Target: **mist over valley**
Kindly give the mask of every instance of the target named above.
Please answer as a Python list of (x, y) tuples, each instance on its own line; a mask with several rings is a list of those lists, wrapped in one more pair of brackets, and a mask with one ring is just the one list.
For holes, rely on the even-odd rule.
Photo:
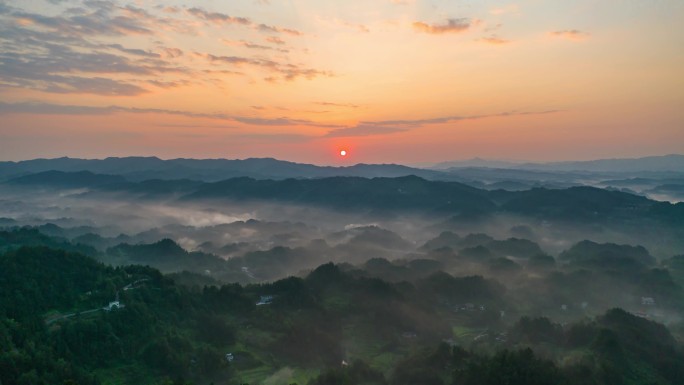
[[(655, 200), (623, 186), (651, 183), (640, 178), (644, 171), (588, 171), (558, 172), (474, 168), (455, 169), (447, 173), (396, 175), (397, 165), (363, 166), (374, 174), (357, 176), (357, 168), (328, 168), (323, 175), (291, 178), (269, 166), (273, 179), (257, 175), (248, 167), (241, 176), (220, 180), (179, 173), (179, 178), (142, 179), (149, 160), (124, 158), (105, 161), (56, 160), (56, 170), (26, 167), (33, 161), (2, 165), (4, 180), (0, 185), (0, 250), (6, 269), (16, 269), (22, 281), (4, 280), (4, 293), (15, 292), (31, 281), (40, 288), (61, 285), (59, 299), (40, 294), (29, 303), (5, 297), (5, 317), (43, 324), (47, 334), (68, 345), (72, 359), (126, 381), (171, 374), (195, 381), (284, 383), (290, 381), (317, 384), (331, 376), (361, 376), (372, 383), (413, 384), (425, 366), (435, 365), (434, 358), (424, 361), (424, 354), (443, 354), (430, 381), (445, 381), (446, 374), (472, 375), (483, 356), (496, 362), (509, 352), (519, 365), (545, 365), (556, 373), (547, 378), (572, 382), (586, 359), (614, 362), (599, 351), (597, 337), (607, 327), (631, 349), (633, 336), (616, 331), (630, 323), (645, 323), (634, 332), (646, 333), (657, 324), (669, 339), (651, 349), (677, 349), (684, 334), (684, 259), (684, 203)], [(68, 333), (83, 333), (90, 324), (105, 326), (120, 339), (113, 345), (130, 353), (99, 359), (78, 359), (81, 349)], [(134, 341), (130, 330), (111, 322), (122, 315), (135, 324), (157, 320), (143, 327), (149, 333), (182, 333)], [(628, 357), (662, 376), (675, 376), (678, 364), (648, 363), (629, 349)], [(649, 170), (653, 180), (679, 181), (683, 173), (669, 170)], [(62, 275), (90, 274), (83, 283), (61, 283)], [(189, 304), (183, 305), (157, 296), (170, 290)], [(610, 369), (584, 367), (590, 376), (608, 376)], [(21, 377), (15, 360), (13, 372), (3, 374), (10, 384)], [(123, 307), (98, 312), (97, 303), (111, 307), (113, 297)], [(226, 336), (218, 340), (202, 337), (206, 328)], [(88, 376), (74, 368), (69, 374), (87, 382)], [(407, 375), (404, 360), (419, 360)], [(102, 163), (128, 164), (128, 168), (102, 167)], [(183, 344), (165, 353), (160, 344)], [(15, 327), (6, 323), (4, 334), (9, 339)], [(543, 172), (545, 182), (527, 185)], [(315, 166), (296, 164), (296, 168), (321, 170)], [(86, 265), (98, 273), (78, 273)], [(226, 171), (218, 166), (211, 173), (222, 176)], [(529, 353), (546, 361), (529, 361)], [(101, 331), (87, 338), (102, 339)], [(476, 183), (475, 176), (489, 178)]]

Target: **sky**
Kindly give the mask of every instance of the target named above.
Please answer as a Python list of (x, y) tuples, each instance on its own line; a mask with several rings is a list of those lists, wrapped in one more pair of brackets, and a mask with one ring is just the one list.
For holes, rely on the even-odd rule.
[(579, 160), (684, 153), (684, 0), (531, 0), (527, 1), (391, 0), (230, 0), (165, 1), (73, 0), (0, 0), (0, 161), (61, 157), (157, 156), (161, 158), (229, 158), (267, 157), (318, 164), (393, 163), (414, 164), (474, 158), (538, 161)]

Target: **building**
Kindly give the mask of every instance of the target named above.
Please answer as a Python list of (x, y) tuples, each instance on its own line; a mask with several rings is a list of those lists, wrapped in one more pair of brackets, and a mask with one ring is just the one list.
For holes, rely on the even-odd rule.
[(117, 309), (117, 310), (125, 306), (118, 301), (113, 301), (103, 308), (103, 310), (107, 311), (111, 311), (112, 310)]

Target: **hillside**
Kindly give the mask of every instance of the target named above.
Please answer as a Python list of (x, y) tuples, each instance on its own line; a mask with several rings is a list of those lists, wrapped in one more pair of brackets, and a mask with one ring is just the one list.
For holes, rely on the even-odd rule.
[[(0, 380), (4, 384), (153, 384), (266, 383), (277, 380), (300, 384), (359, 384), (407, 385), (426, 382), (437, 385), (493, 383), (528, 384), (532, 383), (585, 384), (643, 383), (654, 377), (662, 384), (679, 384), (682, 374), (683, 347), (665, 326), (615, 308), (588, 319), (560, 324), (546, 317), (513, 316), (525, 307), (522, 292), (513, 293), (495, 280), (476, 276), (457, 277), (441, 272), (395, 284), (370, 276), (364, 269), (323, 264), (301, 279), (292, 277), (261, 285), (185, 286), (149, 267), (133, 266), (110, 268), (81, 255), (54, 249), (25, 247), (1, 254), (0, 307)], [(191, 273), (173, 276), (191, 283)], [(160, 245), (178, 254), (175, 245)], [(504, 307), (510, 319), (499, 314)]]

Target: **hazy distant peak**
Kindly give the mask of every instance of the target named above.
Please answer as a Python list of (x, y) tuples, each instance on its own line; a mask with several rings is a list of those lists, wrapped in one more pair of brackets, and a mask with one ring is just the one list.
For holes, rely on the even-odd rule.
[(518, 162), (502, 160), (489, 160), (476, 157), (468, 160), (450, 161), (438, 163), (429, 168), (437, 170), (446, 170), (454, 168), (491, 168), (557, 171), (578, 171), (601, 172), (668, 172), (684, 172), (684, 155), (676, 154), (669, 154), (661, 156), (652, 156), (637, 158), (618, 158), (581, 161), (539, 162)]
[(478, 167), (497, 168), (507, 168), (514, 167), (520, 164), (515, 162), (503, 160), (489, 160), (477, 157), (471, 159), (463, 160), (440, 162), (431, 167), (431, 169), (444, 170), (452, 168)]

